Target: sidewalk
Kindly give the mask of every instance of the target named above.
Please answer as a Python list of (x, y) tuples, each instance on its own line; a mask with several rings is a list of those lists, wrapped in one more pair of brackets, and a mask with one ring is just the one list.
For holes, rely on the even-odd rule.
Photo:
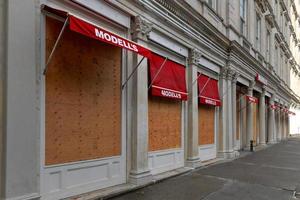
[(201, 200), (278, 200), (289, 200), (293, 198), (300, 188), (300, 138), (292, 138), (287, 141), (282, 142), (251, 154), (247, 155), (233, 161), (213, 165), (199, 169), (183, 175), (168, 179), (153, 185), (110, 199), (113, 200)]

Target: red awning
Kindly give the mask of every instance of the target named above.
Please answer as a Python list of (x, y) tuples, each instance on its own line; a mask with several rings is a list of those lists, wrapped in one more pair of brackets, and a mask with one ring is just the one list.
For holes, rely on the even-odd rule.
[(69, 24), (70, 30), (84, 35), (91, 38), (107, 43), (126, 49), (137, 53), (148, 58), (151, 57), (151, 51), (148, 49), (144, 47), (139, 44), (124, 38), (120, 36), (91, 23), (81, 19), (70, 13), (44, 5), (42, 7), (43, 11), (44, 10), (65, 18), (69, 17)]
[(275, 110), (276, 109), (276, 105), (272, 104), (270, 106), (271, 109)]
[(187, 94), (185, 74), (185, 66), (164, 58), (156, 54), (152, 53), (152, 55), (149, 61), (150, 81), (151, 85), (151, 94), (155, 96), (159, 96), (176, 99), (187, 100)]
[(221, 104), (219, 93), (218, 84), (218, 80), (213, 79), (205, 75), (201, 74), (198, 79), (198, 83), (199, 101), (200, 103), (205, 104), (217, 106), (220, 106)]
[(248, 95), (246, 95), (246, 98), (248, 102), (257, 104), (258, 103), (258, 99), (255, 97)]

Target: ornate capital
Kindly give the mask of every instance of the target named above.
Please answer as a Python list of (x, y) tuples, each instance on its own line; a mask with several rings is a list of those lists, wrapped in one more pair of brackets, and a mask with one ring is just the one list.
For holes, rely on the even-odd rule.
[(143, 39), (147, 39), (149, 36), (149, 34), (152, 30), (153, 24), (147, 21), (142, 17), (139, 15), (140, 16), (136, 16), (133, 25), (133, 37), (134, 39), (138, 38)]
[(189, 60), (189, 64), (192, 65), (196, 65), (200, 63), (201, 54), (199, 50), (195, 49), (193, 49), (190, 51)]
[(226, 79), (227, 78), (227, 74), (229, 69), (228, 67), (223, 67), (220, 72), (220, 76), (219, 74), (220, 78), (221, 79)]
[(249, 84), (248, 91), (252, 91), (254, 87), (255, 83), (254, 79), (253, 81), (252, 79)]
[(266, 93), (266, 86), (264, 84), (262, 87), (262, 93)]
[(235, 72), (232, 78), (232, 83), (235, 84), (237, 83), (237, 80), (240, 75), (239, 73)]
[(271, 96), (270, 101), (271, 104), (273, 104), (275, 100), (276, 94), (274, 92)]
[(235, 73), (235, 71), (229, 68), (227, 72), (227, 80), (233, 80)]

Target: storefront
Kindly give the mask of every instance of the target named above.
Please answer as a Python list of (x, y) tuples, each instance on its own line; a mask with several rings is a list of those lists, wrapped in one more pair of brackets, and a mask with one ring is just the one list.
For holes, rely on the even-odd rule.
[(184, 110), (183, 103), (187, 100), (186, 77), (186, 68), (184, 65), (157, 54), (153, 53), (151, 59), (149, 59), (149, 86), (148, 109), (149, 143), (149, 167), (152, 174), (156, 174), (182, 167), (184, 166)]
[(259, 136), (260, 132), (259, 128), (260, 124), (259, 115), (259, 105), (258, 101), (259, 97), (260, 94), (258, 92), (254, 91), (253, 94), (255, 101), (254, 103), (253, 101), (253, 139), (254, 143), (253, 143), (256, 147), (259, 143)]
[[(124, 89), (127, 79), (123, 77), (124, 63), (126, 52), (128, 50), (149, 58), (151, 53), (149, 50), (108, 30), (101, 27), (101, 21), (95, 25), (87, 20), (79, 13), (80, 17), (68, 11), (68, 7), (56, 9), (43, 5), (41, 10), (44, 14), (44, 41), (43, 46), (45, 47), (44, 88), (42, 96), (42, 124), (41, 145), (43, 150), (41, 157), (41, 193), (44, 198), (61, 198), (124, 183), (126, 182), (126, 137), (125, 120), (126, 115)], [(116, 27), (107, 21), (106, 27)]]
[(220, 96), (219, 95), (218, 80), (204, 74), (200, 73), (198, 75), (198, 92), (199, 96), (198, 103), (199, 104), (198, 111), (198, 135), (199, 153), (201, 161), (205, 161), (215, 159), (217, 155), (216, 138), (216, 107), (221, 106)]
[(245, 96), (246, 96), (245, 86), (239, 83), (237, 83), (236, 90), (237, 88), (236, 97), (237, 108), (236, 111), (236, 127), (237, 135), (236, 133), (237, 148), (240, 149), (246, 148), (246, 110), (247, 104)]

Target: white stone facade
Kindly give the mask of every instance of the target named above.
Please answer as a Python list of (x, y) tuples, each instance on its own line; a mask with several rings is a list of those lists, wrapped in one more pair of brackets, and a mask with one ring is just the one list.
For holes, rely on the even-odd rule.
[[(1, 199), (58, 199), (112, 186), (129, 183), (141, 185), (151, 182), (154, 175), (179, 168), (197, 168), (208, 160), (218, 158), (226, 159), (238, 156), (238, 151), (249, 149), (251, 140), (255, 140), (256, 145), (264, 145), (278, 142), (288, 137), (298, 127), (290, 126), (289, 122), (295, 121), (283, 109), (299, 110), (300, 96), (300, 26), (298, 1), (290, 0), (210, 0), (111, 0), (107, 1), (89, 0), (8, 0), (0, 0), (0, 100), (1, 104), (0, 141), (0, 187)], [(81, 17), (138, 43), (185, 66), (189, 100), (181, 103), (182, 142), (181, 148), (151, 152), (147, 151), (149, 143), (148, 104), (148, 81), (147, 60), (142, 60), (141, 65), (130, 80), (122, 93), (122, 155), (117, 158), (74, 163), (51, 168), (43, 165), (44, 155), (44, 78), (42, 73), (45, 65), (44, 26), (44, 15), (41, 11), (42, 4), (72, 12)], [(210, 145), (199, 145), (198, 92), (197, 84), (194, 84), (198, 71), (219, 81), (219, 91), (223, 106), (215, 108), (214, 121), (214, 143)], [(123, 82), (143, 56), (125, 52), (122, 62)], [(101, 166), (108, 166), (108, 177), (115, 173), (120, 177), (104, 182), (98, 172), (103, 172)], [(259, 98), (258, 106), (245, 100), (247, 96)], [(275, 104), (282, 109), (270, 109)], [(244, 2), (244, 7), (239, 3)]]

